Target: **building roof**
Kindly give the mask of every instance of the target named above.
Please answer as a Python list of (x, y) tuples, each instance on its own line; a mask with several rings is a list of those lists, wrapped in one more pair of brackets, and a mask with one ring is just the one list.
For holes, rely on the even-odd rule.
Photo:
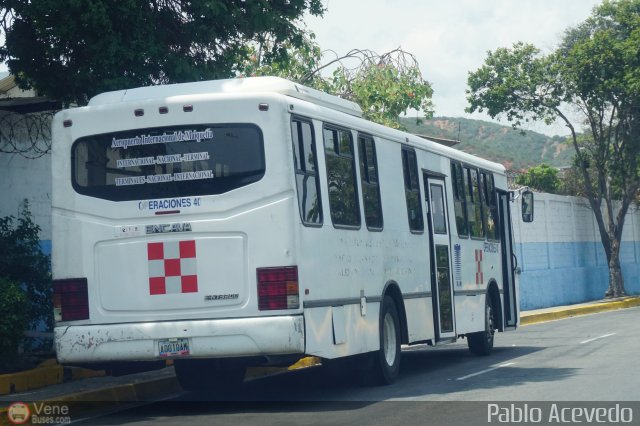
[(0, 111), (6, 111), (21, 114), (33, 113), (37, 112), (58, 110), (62, 107), (61, 102), (44, 97), (35, 96), (32, 91), (25, 91), (19, 90), (15, 81), (15, 77), (8, 72), (0, 72)]

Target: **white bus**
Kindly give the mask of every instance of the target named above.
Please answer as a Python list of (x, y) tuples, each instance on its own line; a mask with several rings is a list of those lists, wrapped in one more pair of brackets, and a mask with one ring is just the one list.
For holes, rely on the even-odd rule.
[(371, 374), (381, 383), (392, 383), (398, 375), (402, 345), (447, 343), (465, 337), (472, 352), (485, 355), (492, 351), (494, 332), (515, 328), (519, 321), (507, 182), (503, 166), (363, 119), (357, 104), (282, 79), (261, 77), (147, 87), (106, 93), (93, 97), (88, 106), (60, 111), (53, 121), (53, 254), (55, 337), (58, 361), (68, 365), (100, 365), (173, 359), (178, 380), (186, 389), (199, 389), (242, 377), (246, 365), (288, 363), (308, 355), (328, 360), (357, 355), (368, 358)]

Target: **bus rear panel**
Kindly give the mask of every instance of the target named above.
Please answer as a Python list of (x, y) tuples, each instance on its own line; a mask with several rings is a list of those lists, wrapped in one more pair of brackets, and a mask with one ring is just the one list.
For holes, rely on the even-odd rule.
[[(298, 292), (294, 237), (290, 224), (297, 209), (294, 199), (288, 145), (282, 143), (287, 123), (283, 117), (284, 102), (276, 97), (231, 97), (212, 95), (187, 98), (172, 97), (114, 102), (60, 112), (54, 122), (53, 226), (54, 230), (53, 268), (57, 326), (55, 331), (58, 359), (65, 363), (154, 360), (165, 357), (230, 357), (304, 352), (302, 310)], [(269, 110), (263, 112), (259, 104), (269, 104)]]

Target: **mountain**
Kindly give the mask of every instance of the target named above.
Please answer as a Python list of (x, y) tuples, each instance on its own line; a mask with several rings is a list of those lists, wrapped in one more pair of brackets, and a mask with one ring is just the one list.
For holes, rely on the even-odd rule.
[(419, 123), (415, 118), (402, 117), (400, 122), (409, 132), (417, 134), (461, 141), (454, 147), (462, 151), (503, 164), (509, 170), (524, 170), (543, 163), (556, 167), (563, 167), (571, 165), (574, 152), (564, 137), (558, 136), (551, 137), (532, 131), (521, 132), (510, 127), (484, 121), (463, 118), (437, 117), (430, 119), (421, 119)]

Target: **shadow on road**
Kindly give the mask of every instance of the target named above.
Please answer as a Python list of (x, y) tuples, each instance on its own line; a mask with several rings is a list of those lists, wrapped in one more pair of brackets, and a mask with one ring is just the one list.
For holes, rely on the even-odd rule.
[[(539, 347), (497, 347), (490, 357), (476, 357), (460, 345), (445, 348), (413, 347), (404, 350), (400, 375), (397, 382), (390, 386), (379, 386), (363, 385), (362, 373), (348, 365), (339, 373), (319, 367), (248, 381), (238, 389), (203, 393), (187, 393), (181, 397), (181, 401), (273, 402), (289, 402), (344, 401), (355, 402), (415, 399), (428, 400), (430, 395), (437, 395), (519, 385), (531, 382), (548, 382), (559, 381), (574, 374), (574, 368), (526, 368), (518, 366), (517, 359), (544, 349)], [(513, 364), (461, 380), (465, 376), (496, 367), (508, 362)]]
[[(367, 424), (394, 424), (395, 416), (400, 410), (404, 413), (416, 413), (414, 419), (424, 419), (425, 410), (442, 418), (443, 422), (465, 410), (471, 413), (485, 413), (487, 403), (467, 402), (461, 405), (458, 401), (490, 399), (491, 390), (506, 387), (516, 390), (518, 385), (535, 382), (556, 382), (574, 374), (574, 368), (519, 367), (518, 358), (543, 350), (543, 347), (496, 347), (492, 356), (478, 357), (469, 353), (465, 346), (457, 344), (439, 348), (414, 347), (403, 350), (402, 368), (398, 381), (392, 386), (363, 386), (358, 374), (352, 369), (339, 374), (322, 367), (314, 367), (279, 375), (248, 381), (235, 390), (223, 389), (213, 392), (186, 392), (172, 400), (154, 403), (102, 419), (93, 419), (91, 424), (127, 424), (152, 424), (161, 418), (165, 424), (179, 424), (186, 416), (191, 424), (206, 424), (214, 419), (217, 424), (254, 424), (262, 426), (288, 424), (324, 425), (329, 424), (361, 424), (363, 419), (368, 419)], [(513, 400), (520, 399), (514, 390)], [(507, 362), (511, 365), (499, 367)]]

